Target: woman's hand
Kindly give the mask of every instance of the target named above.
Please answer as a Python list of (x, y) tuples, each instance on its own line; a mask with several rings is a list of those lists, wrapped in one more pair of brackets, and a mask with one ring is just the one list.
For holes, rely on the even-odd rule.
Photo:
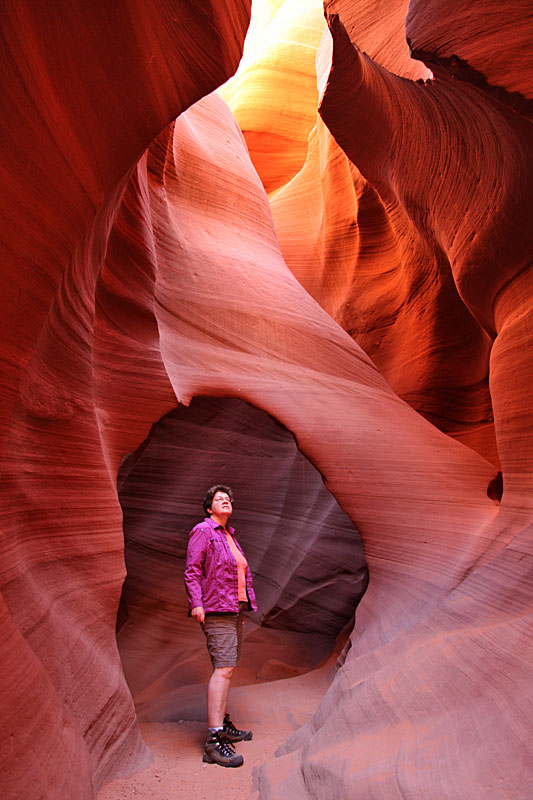
[(200, 623), (203, 623), (205, 619), (205, 615), (204, 608), (201, 606), (197, 607), (196, 607), (191, 610), (191, 616)]

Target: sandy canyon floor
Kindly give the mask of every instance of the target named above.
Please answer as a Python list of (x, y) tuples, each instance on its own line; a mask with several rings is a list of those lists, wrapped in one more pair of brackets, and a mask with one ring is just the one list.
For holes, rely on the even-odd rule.
[(131, 777), (117, 780), (105, 785), (98, 794), (98, 800), (123, 800), (134, 797), (155, 800), (179, 800), (193, 796), (197, 800), (207, 800), (215, 796), (222, 799), (242, 800), (258, 796), (253, 783), (254, 768), (274, 757), (276, 749), (312, 716), (325, 692), (331, 676), (331, 662), (326, 666), (298, 677), (265, 683), (236, 687), (231, 694), (231, 714), (238, 726), (253, 728), (253, 741), (236, 744), (236, 750), (244, 756), (245, 761), (242, 767), (233, 769), (202, 763), (203, 744), (206, 731), (206, 722), (185, 720), (171, 723), (140, 723), (141, 734), (154, 755), (154, 760), (149, 767)]

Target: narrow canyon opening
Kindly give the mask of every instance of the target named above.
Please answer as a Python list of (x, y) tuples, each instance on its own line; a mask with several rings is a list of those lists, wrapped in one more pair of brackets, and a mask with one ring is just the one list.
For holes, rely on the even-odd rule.
[(201, 628), (188, 617), (182, 576), (190, 528), (204, 516), (201, 504), (206, 488), (219, 482), (232, 486), (235, 497), (232, 521), (253, 573), (259, 611), (247, 619), (242, 661), (234, 680), (234, 686), (291, 677), (318, 667), (332, 654), (342, 632), (351, 629), (356, 609), (369, 580), (362, 543), (356, 528), (325, 487), (318, 471), (300, 451), (292, 433), (267, 413), (237, 398), (197, 397), (189, 407), (180, 406), (154, 424), (145, 442), (123, 460), (118, 477), (118, 490), (124, 518), (125, 559), (127, 571), (117, 621), (117, 640), (124, 670), (141, 721), (205, 720), (205, 685), (211, 669)]

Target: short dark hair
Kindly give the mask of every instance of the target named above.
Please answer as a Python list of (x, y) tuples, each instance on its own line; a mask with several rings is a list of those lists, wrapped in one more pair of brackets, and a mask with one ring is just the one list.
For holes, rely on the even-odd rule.
[(209, 514), (208, 509), (211, 508), (213, 499), (217, 492), (222, 492), (226, 493), (229, 497), (231, 502), (233, 503), (233, 494), (232, 490), (229, 486), (221, 485), (215, 485), (208, 489), (203, 501), (203, 507), (206, 514)]

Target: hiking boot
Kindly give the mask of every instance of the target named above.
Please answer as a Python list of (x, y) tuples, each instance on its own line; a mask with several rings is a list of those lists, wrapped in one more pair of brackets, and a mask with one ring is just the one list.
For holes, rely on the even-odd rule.
[(229, 741), (230, 742), (248, 741), (252, 739), (253, 734), (251, 730), (240, 730), (235, 727), (228, 714), (226, 714), (223, 721), (224, 729), (224, 734)]
[(203, 761), (209, 763), (215, 763), (225, 767), (237, 767), (242, 765), (244, 760), (242, 755), (236, 753), (230, 742), (227, 738), (224, 731), (210, 731), (206, 740), (204, 752)]

